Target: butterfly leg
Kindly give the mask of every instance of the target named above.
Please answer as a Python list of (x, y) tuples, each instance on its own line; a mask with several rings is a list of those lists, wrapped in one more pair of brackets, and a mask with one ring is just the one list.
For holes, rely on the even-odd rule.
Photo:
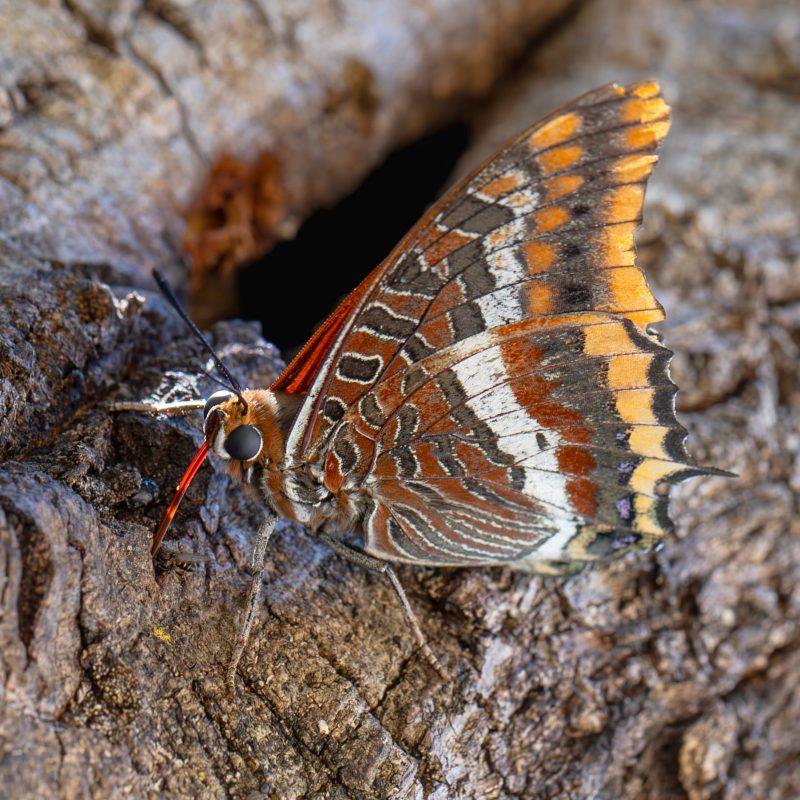
[(429, 646), (406, 594), (394, 570), (389, 563), (373, 557), (338, 540), (322, 532), (316, 535), (337, 554), (349, 561), (387, 576), (399, 600), (408, 622), (423, 655), (429, 663), (444, 680), (449, 680), (449, 676), (440, 663)]
[(258, 530), (251, 556), (252, 577), (248, 592), (246, 609), (243, 621), (239, 628), (236, 644), (233, 653), (227, 672), (226, 681), (229, 689), (233, 690), (235, 682), (236, 670), (246, 647), (254, 620), (263, 577), (267, 544), (275, 527), (276, 517), (270, 514)]

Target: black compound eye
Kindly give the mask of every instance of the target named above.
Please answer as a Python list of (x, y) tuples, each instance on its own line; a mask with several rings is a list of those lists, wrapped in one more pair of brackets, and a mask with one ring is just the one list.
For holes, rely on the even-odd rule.
[(262, 443), (262, 438), (257, 428), (249, 424), (245, 424), (234, 429), (226, 438), (223, 446), (225, 451), (235, 460), (246, 461), (256, 458), (261, 451)]
[(215, 407), (235, 396), (232, 392), (226, 390), (222, 390), (214, 393), (207, 398), (204, 408), (204, 419), (207, 418), (211, 410)]

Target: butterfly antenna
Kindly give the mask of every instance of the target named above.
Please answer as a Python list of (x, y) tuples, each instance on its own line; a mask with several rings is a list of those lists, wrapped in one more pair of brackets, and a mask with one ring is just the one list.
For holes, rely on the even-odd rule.
[(201, 369), (200, 372), (204, 376), (213, 382), (227, 390), (232, 392), (236, 394), (235, 388), (228, 383), (222, 380), (210, 372), (204, 369)]
[[(229, 386), (222, 385), (233, 390), (246, 411), (248, 406), (242, 395), (242, 388), (225, 366), (211, 345), (197, 326), (187, 313), (176, 296), (173, 289), (163, 274), (154, 268), (153, 276), (161, 292), (210, 355), (217, 367), (230, 384)], [(215, 377), (208, 376), (220, 383)]]

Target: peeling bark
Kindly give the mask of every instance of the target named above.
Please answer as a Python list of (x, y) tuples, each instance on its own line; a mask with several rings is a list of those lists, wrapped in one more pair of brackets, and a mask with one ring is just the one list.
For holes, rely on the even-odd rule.
[[(179, 512), (170, 545), (214, 556), (208, 565), (156, 573), (148, 553), (148, 541), (179, 474), (202, 440), (198, 418), (156, 418), (137, 412), (108, 413), (107, 399), (188, 398), (214, 390), (198, 371), (206, 361), (157, 295), (131, 286), (146, 263), (170, 258), (156, 231), (177, 229), (180, 191), (169, 164), (201, 163), (194, 150), (221, 142), (156, 86), (150, 94), (118, 77), (138, 75), (119, 42), (168, 41), (183, 52), (205, 52), (205, 37), (174, 14), (205, 5), (131, 4), (100, 16), (100, 6), (74, 0), (66, 6), (30, 6), (32, 51), (61, 65), (95, 60), (113, 94), (91, 95), (101, 104), (65, 102), (76, 87), (35, 83), (47, 101), (14, 118), (5, 131), (22, 149), (2, 152), (3, 197), (0, 248), (0, 603), (0, 784), (21, 797), (507, 798), (789, 798), (800, 784), (796, 721), (800, 712), (800, 556), (797, 497), (800, 490), (800, 294), (796, 221), (800, 118), (794, 92), (800, 61), (789, 32), (800, 27), (795, 4), (702, 6), (601, 0), (588, 4), (540, 48), (481, 123), (476, 151), (603, 79), (660, 78), (674, 107), (675, 124), (650, 190), (640, 256), (667, 307), (666, 343), (678, 352), (674, 367), (697, 460), (739, 472), (737, 481), (712, 478), (685, 484), (673, 495), (677, 533), (659, 554), (631, 557), (563, 580), (512, 574), (505, 570), (400, 570), (431, 645), (454, 677), (443, 684), (418, 654), (388, 583), (340, 560), (296, 526), (279, 528), (270, 545), (266, 593), (233, 697), (222, 681), (247, 583), (248, 546), (260, 512), (214, 468), (203, 468)], [(282, 364), (254, 326), (230, 321), (212, 328), (213, 342), (243, 384), (266, 386)], [(96, 117), (92, 143), (51, 123), (66, 108)], [(339, 174), (322, 188), (298, 180), (308, 208), (341, 192), (350, 179)], [(287, 24), (274, 35), (300, 49), (306, 29)], [(73, 20), (60, 38), (42, 34), (53, 14)], [(256, 150), (253, 117), (230, 137)], [(141, 203), (131, 202), (130, 163), (140, 164)], [(57, 268), (48, 258), (61, 253), (69, 263)], [(319, 4), (334, 17), (343, 5)], [(109, 194), (112, 175), (124, 182)]]

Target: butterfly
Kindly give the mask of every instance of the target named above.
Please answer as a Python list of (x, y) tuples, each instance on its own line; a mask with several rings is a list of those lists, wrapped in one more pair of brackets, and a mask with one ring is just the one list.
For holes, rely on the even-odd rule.
[[(204, 443), (190, 465), (152, 543), (156, 552), (185, 490), (210, 451), (267, 509), (267, 519), (255, 542), (249, 606), (228, 677), (232, 681), (252, 624), (269, 535), (278, 517), (304, 524), (342, 555), (388, 574), (423, 650), (437, 668), (391, 563), (437, 566), (503, 565), (528, 572), (568, 572), (573, 566), (660, 544), (670, 527), (667, 486), (692, 476), (719, 472), (694, 465), (684, 446), (687, 431), (677, 422), (668, 365), (671, 355), (650, 326), (665, 317), (635, 262), (634, 232), (640, 222), (646, 184), (669, 126), (669, 110), (655, 81), (623, 86), (613, 84), (592, 91), (529, 128), (440, 199), (376, 269), (339, 305), (269, 389), (243, 390), (220, 364), (230, 387), (209, 397), (204, 409)], [(359, 535), (364, 549), (352, 549), (341, 536)]]

